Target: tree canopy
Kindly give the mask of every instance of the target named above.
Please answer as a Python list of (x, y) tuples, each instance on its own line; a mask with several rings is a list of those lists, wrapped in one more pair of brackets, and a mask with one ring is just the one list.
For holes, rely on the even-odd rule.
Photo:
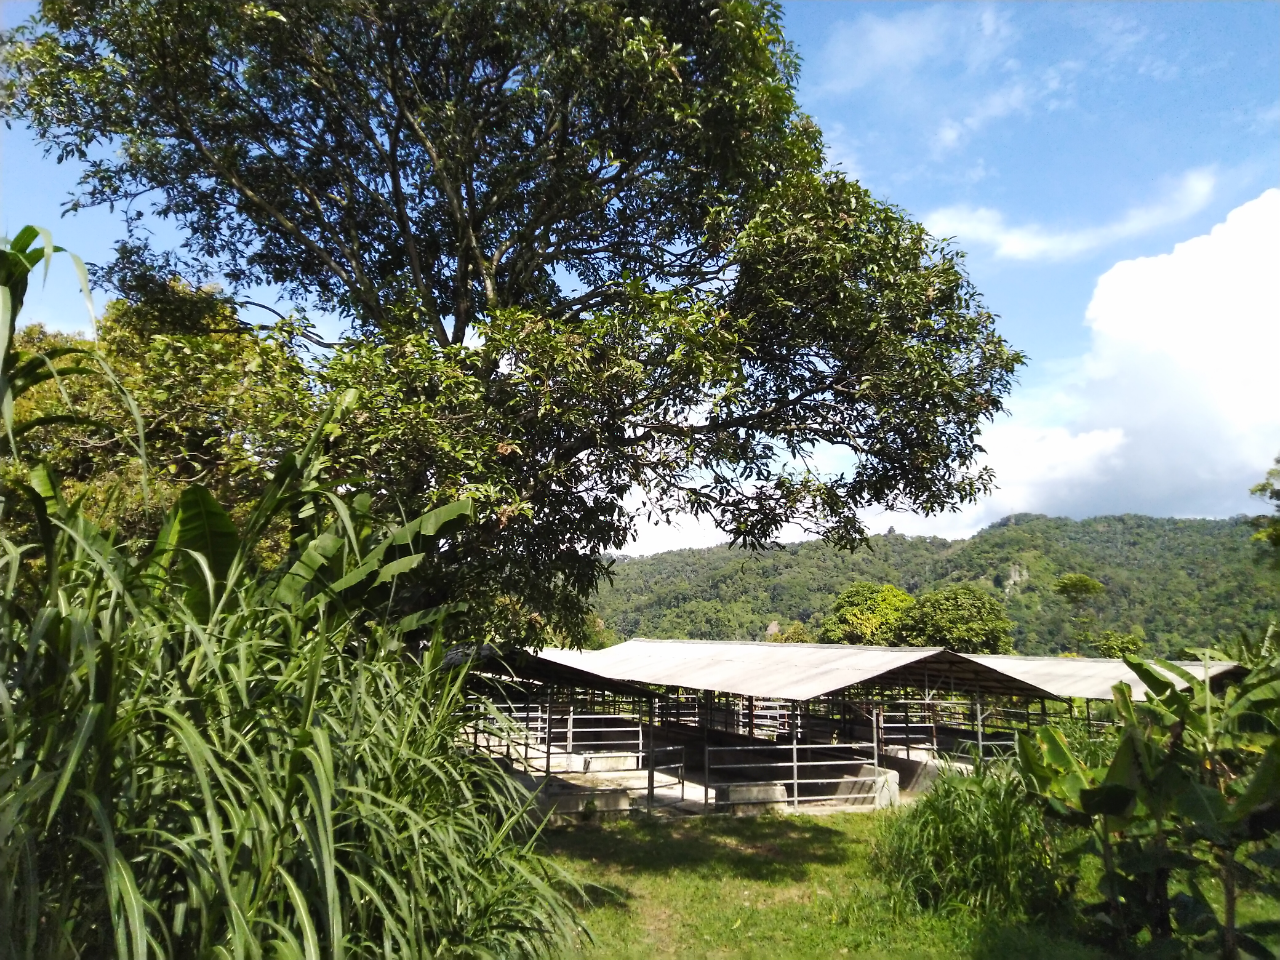
[(1012, 635), (1013, 625), (1005, 611), (1004, 604), (994, 596), (970, 584), (955, 584), (924, 594), (904, 613), (899, 634), (912, 646), (939, 646), (962, 653), (981, 654), (1005, 654), (1013, 652)]
[(981, 427), (1000, 411), (1021, 357), (1000, 338), (955, 249), (825, 164), (821, 133), (795, 102), (798, 67), (774, 4), (523, 0), (410, 3), (400, 0), (290, 0), (249, 6), (185, 0), (45, 0), (39, 19), (6, 38), (7, 115), (28, 122), (55, 155), (87, 163), (75, 209), (103, 204), (172, 218), (187, 237), (183, 250), (155, 256), (133, 228), (103, 276), (136, 305), (181, 273), (192, 290), (217, 277), (237, 290), (266, 282), (282, 290), (299, 310), (322, 308), (346, 318), (352, 334), (315, 370), (317, 391), (360, 390), (364, 407), (332, 438), (331, 451), (368, 475), (385, 511), (417, 510), (464, 495), (481, 505), (451, 567), (523, 622), (581, 624), (591, 590), (634, 529), (636, 496), (643, 512), (708, 516), (738, 544), (767, 544), (790, 521), (846, 546), (864, 541), (863, 512), (872, 504), (937, 513), (988, 491), (993, 477), (977, 464)]
[(836, 600), (830, 615), (823, 620), (821, 636), (827, 642), (878, 645), (897, 645), (899, 627), (905, 614), (915, 601), (910, 594), (890, 584), (879, 584), (866, 581), (857, 581), (848, 587)]
[(1251, 494), (1268, 502), (1275, 508), (1270, 516), (1265, 514), (1254, 517), (1251, 522), (1256, 529), (1253, 539), (1262, 546), (1273, 568), (1280, 570), (1280, 455), (1275, 459), (1275, 465), (1267, 474), (1264, 480), (1251, 488)]

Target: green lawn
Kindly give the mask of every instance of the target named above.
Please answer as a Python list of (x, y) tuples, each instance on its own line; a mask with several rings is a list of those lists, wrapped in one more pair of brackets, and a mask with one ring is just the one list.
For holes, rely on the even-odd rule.
[(638, 819), (604, 826), (584, 825), (548, 829), (545, 845), (573, 875), (588, 885), (590, 904), (584, 913), (596, 943), (583, 945), (580, 957), (616, 960), (647, 958), (797, 960), (804, 958), (974, 958), (1034, 957), (1038, 960), (1101, 958), (1106, 954), (1046, 929), (1011, 925), (959, 915), (945, 917), (910, 910), (896, 914), (883, 886), (873, 878), (866, 859), (878, 814), (844, 814), (819, 817), (693, 818), (678, 821)]

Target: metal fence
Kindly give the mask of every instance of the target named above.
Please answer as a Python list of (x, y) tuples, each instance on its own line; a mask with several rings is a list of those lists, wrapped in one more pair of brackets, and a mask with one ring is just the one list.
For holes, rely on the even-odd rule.
[[(648, 773), (644, 789), (649, 808), (683, 802), (686, 791), (685, 747), (681, 745), (657, 745), (649, 727), (631, 716), (577, 711), (571, 704), (559, 710), (554, 703), (549, 711), (543, 704), (505, 704), (493, 705), (502, 720), (496, 723), (477, 706), (476, 718), (468, 725), (469, 739), (475, 748), (504, 758), (527, 775), (546, 778), (557, 774)], [(668, 776), (680, 790), (677, 798), (655, 799), (656, 775)], [(590, 790), (590, 778), (576, 786)]]
[(742, 806), (788, 806), (795, 808), (804, 803), (840, 801), (857, 806), (876, 806), (884, 776), (879, 767), (877, 746), (873, 743), (839, 744), (811, 744), (792, 742), (726, 746), (704, 745), (704, 807), (709, 809), (713, 799), (718, 810)]

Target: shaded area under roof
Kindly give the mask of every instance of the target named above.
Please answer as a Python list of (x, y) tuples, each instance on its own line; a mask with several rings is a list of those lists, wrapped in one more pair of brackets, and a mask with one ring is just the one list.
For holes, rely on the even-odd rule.
[[(1130, 684), (1135, 699), (1145, 699), (1146, 688), (1122, 660), (963, 655), (940, 648), (858, 646), (833, 644), (790, 644), (755, 641), (702, 641), (634, 639), (602, 650), (582, 651), (547, 649), (535, 658), (610, 681), (712, 691), (783, 700), (807, 700), (858, 685), (977, 695), (1064, 699), (1077, 698), (1110, 699), (1113, 684), (1123, 681)], [(1211, 664), (1211, 677), (1235, 669), (1234, 663)], [(1203, 669), (1199, 663), (1180, 664), (1196, 674)]]

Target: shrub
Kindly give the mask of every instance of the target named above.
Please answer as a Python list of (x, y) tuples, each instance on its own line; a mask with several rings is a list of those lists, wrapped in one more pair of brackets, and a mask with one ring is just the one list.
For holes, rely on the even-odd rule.
[(951, 772), (940, 777), (927, 794), (886, 821), (874, 845), (872, 861), (885, 883), (923, 907), (935, 909), (959, 908), (1002, 912), (1016, 917), (1048, 914), (1070, 895), (1069, 885), (1060, 878), (1058, 849), (1037, 805), (1030, 800), (1021, 780), (1006, 769), (982, 764), (972, 776)]
[[(397, 525), (383, 525), (368, 513), (368, 496), (340, 497), (317, 450), (334, 425), (322, 420), (307, 449), (284, 457), (240, 529), (203, 486), (186, 486), (154, 543), (120, 542), (116, 531), (95, 525), (79, 502), (68, 504), (47, 465), (20, 463), (17, 440), (35, 423), (13, 417), (13, 399), (54, 375), (54, 362), (85, 350), (44, 357), (15, 350), (11, 333), (35, 231), (25, 231), (0, 260), (0, 400), (6, 437), (0, 469), (0, 960), (82, 958), (468, 958), (549, 956), (566, 942), (576, 923), (547, 861), (533, 851), (527, 796), (496, 763), (464, 749), (464, 673), (444, 667), (441, 609), (391, 618), (397, 582), (472, 513), (465, 500)], [(259, 545), (284, 526), (291, 554), (274, 570), (261, 566)], [(94, 375), (91, 365), (65, 363), (58, 375)]]

